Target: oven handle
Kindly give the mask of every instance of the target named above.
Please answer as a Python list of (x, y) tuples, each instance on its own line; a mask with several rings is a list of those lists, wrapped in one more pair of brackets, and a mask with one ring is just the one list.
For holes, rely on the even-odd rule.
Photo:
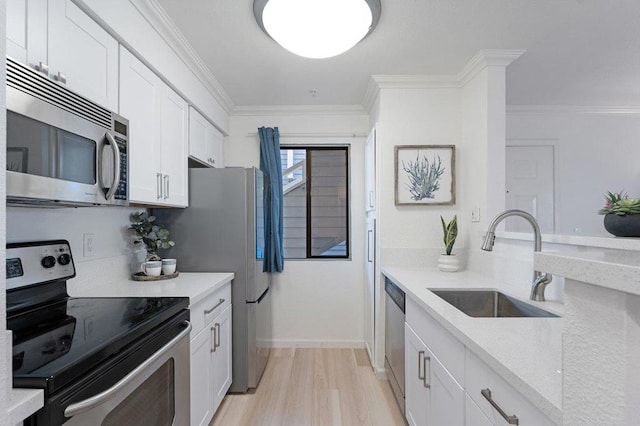
[[(120, 151), (118, 146), (116, 142), (111, 134), (107, 132), (105, 136), (112, 148), (114, 155), (114, 178), (111, 186), (105, 196), (106, 200), (110, 200), (114, 195), (119, 186), (120, 180)], [(102, 164), (99, 166), (102, 167)]]
[(176, 345), (183, 338), (190, 333), (192, 326), (189, 321), (185, 321), (182, 325), (186, 325), (186, 329), (137, 367), (126, 376), (110, 388), (98, 394), (79, 402), (70, 405), (64, 410), (64, 415), (69, 418), (102, 404), (110, 398), (134, 379), (144, 370)]

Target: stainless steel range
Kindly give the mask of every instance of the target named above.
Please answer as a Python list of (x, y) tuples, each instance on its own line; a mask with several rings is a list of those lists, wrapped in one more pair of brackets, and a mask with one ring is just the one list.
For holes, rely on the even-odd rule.
[(64, 240), (35, 242), (7, 244), (6, 266), (7, 276), (7, 328), (13, 331), (13, 386), (19, 388), (35, 388), (44, 390), (45, 407), (24, 422), (27, 426), (58, 425), (189, 425), (189, 324), (188, 298), (70, 298), (66, 291), (66, 281), (76, 275), (69, 243)]

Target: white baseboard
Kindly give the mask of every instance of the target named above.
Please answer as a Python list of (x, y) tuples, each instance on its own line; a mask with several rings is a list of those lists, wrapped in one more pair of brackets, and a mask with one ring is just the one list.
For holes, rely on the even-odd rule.
[(364, 349), (365, 345), (364, 341), (360, 341), (338, 340), (334, 341), (316, 340), (308, 340), (304, 339), (298, 340), (293, 340), (276, 339), (268, 341), (258, 341), (259, 345), (268, 347), (281, 348), (337, 348), (360, 349)]
[(387, 380), (386, 372), (384, 368), (375, 368), (374, 371), (376, 377), (380, 380)]

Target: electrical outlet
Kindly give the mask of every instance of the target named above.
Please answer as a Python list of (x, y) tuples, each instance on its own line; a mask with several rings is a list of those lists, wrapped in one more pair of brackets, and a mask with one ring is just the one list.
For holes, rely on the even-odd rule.
[(473, 209), (472, 208), (471, 217), (471, 222), (475, 223), (480, 222), (480, 209), (481, 208), (477, 207)]
[(83, 256), (85, 257), (89, 257), (94, 256), (95, 244), (95, 234), (91, 233), (86, 233), (84, 234), (83, 235)]

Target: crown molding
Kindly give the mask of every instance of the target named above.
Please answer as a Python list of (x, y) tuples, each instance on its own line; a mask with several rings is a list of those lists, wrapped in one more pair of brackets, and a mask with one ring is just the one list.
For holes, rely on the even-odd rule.
[(525, 50), (519, 49), (483, 49), (474, 55), (462, 68), (458, 74), (457, 77), (460, 87), (464, 87), (467, 84), (482, 70), (490, 66), (495, 66), (506, 67), (525, 53)]
[(287, 115), (367, 115), (367, 111), (360, 105), (265, 105), (263, 106), (236, 106), (231, 113), (232, 116), (262, 116)]
[(171, 19), (166, 13), (156, 0), (130, 0), (134, 6), (152, 26), (161, 37), (205, 86), (211, 94), (220, 104), (228, 114), (234, 109), (235, 105), (222, 86)]
[(515, 115), (520, 114), (591, 114), (614, 115), (640, 115), (640, 106), (636, 105), (628, 106), (587, 106), (565, 105), (507, 105), (506, 110), (507, 114)]

